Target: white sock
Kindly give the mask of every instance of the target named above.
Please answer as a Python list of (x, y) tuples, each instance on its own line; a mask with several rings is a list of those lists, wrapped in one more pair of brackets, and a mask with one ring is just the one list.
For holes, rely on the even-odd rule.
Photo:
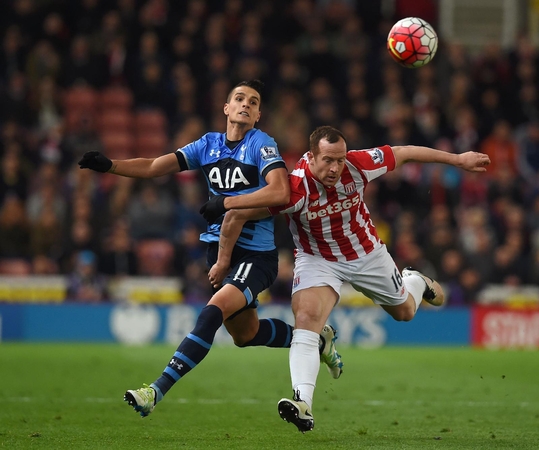
[(313, 397), (316, 381), (320, 366), (319, 341), (319, 334), (314, 332), (302, 329), (294, 329), (289, 355), (289, 361), (292, 385), (294, 391), (299, 390), (301, 400), (305, 401), (312, 410)]
[(416, 312), (419, 307), (422, 301), (423, 292), (425, 291), (425, 282), (420, 276), (415, 274), (408, 275), (410, 276), (403, 277), (403, 281), (410, 294), (411, 294), (416, 304)]

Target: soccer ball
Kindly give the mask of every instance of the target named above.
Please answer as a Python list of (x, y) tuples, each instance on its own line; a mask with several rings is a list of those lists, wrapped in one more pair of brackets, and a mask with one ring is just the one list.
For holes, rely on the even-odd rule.
[(418, 68), (423, 66), (430, 62), (436, 53), (438, 44), (438, 37), (431, 25), (422, 19), (417, 17), (409, 17), (400, 20), (394, 24), (389, 33), (387, 40), (387, 48), (389, 53), (394, 60), (403, 66), (409, 68)]

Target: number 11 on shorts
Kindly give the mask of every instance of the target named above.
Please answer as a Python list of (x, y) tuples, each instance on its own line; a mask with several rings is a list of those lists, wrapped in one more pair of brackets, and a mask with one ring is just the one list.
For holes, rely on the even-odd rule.
[(252, 263), (241, 263), (237, 271), (234, 276), (233, 281), (239, 280), (242, 283), (244, 283), (251, 269), (252, 265)]

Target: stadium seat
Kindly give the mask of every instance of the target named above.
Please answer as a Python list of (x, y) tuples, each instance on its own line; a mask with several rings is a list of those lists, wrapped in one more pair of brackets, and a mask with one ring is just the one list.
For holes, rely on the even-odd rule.
[(133, 95), (129, 88), (121, 86), (111, 86), (106, 88), (101, 92), (100, 97), (100, 106), (102, 111), (122, 110), (126, 111), (131, 109), (133, 105)]
[(141, 133), (145, 133), (166, 132), (168, 125), (166, 115), (161, 111), (157, 109), (150, 109), (146, 110), (140, 110), (135, 113), (135, 125), (137, 132)]
[(169, 141), (167, 135), (163, 132), (155, 132), (153, 133), (145, 133), (137, 134), (135, 142), (135, 151), (134, 149), (135, 156), (145, 158), (152, 158), (160, 156), (166, 153), (169, 149)]
[(130, 111), (126, 110), (110, 109), (112, 110), (103, 110), (99, 116), (99, 130), (101, 134), (118, 132), (129, 133), (133, 132), (134, 116)]
[(138, 274), (149, 276), (169, 276), (173, 274), (173, 265), (175, 253), (173, 244), (169, 241), (165, 239), (144, 239), (136, 243), (135, 250), (137, 261)]
[(101, 140), (103, 144), (105, 153), (110, 159), (125, 159), (133, 156), (134, 140), (132, 134), (122, 131), (116, 132), (101, 133)]
[(77, 111), (95, 111), (97, 110), (99, 94), (95, 89), (84, 86), (76, 86), (66, 90), (64, 97), (64, 107), (66, 112)]
[(66, 110), (63, 116), (64, 125), (67, 132), (76, 132), (82, 129), (87, 129), (94, 130), (96, 126), (96, 117), (95, 110), (74, 109), (72, 110)]

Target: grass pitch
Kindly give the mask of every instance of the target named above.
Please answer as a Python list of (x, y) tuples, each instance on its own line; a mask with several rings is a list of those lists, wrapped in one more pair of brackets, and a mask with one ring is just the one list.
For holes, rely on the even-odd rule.
[(149, 417), (142, 419), (122, 400), (124, 391), (154, 380), (161, 372), (175, 349), (169, 346), (129, 347), (116, 345), (32, 344), (2, 343), (0, 347), (0, 448), (13, 449), (298, 449), (539, 449), (539, 353), (534, 351), (487, 351), (457, 348), (386, 348), (375, 350), (340, 348), (346, 367), (340, 380), (332, 380), (323, 366), (319, 375), (314, 408), (315, 430), (304, 435), (279, 418), (276, 405), (279, 398), (291, 395), (287, 350), (214, 347), (204, 362), (175, 386)]

